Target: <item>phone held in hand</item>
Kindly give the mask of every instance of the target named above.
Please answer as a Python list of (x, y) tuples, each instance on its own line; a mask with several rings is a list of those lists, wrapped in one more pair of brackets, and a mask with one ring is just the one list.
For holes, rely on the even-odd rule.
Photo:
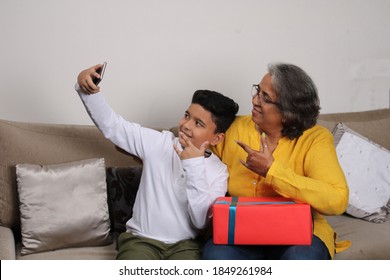
[(100, 76), (100, 78), (93, 78), (93, 81), (95, 85), (98, 85), (100, 83), (103, 78), (103, 77), (107, 63), (108, 62), (104, 62), (102, 66), (97, 70), (97, 72)]

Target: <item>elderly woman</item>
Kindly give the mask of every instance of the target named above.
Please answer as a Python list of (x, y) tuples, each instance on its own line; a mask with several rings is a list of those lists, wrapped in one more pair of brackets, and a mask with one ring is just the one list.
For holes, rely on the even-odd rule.
[(327, 129), (316, 124), (320, 109), (317, 89), (311, 78), (299, 67), (289, 64), (270, 64), (267, 72), (258, 85), (252, 85), (252, 114), (247, 116), (238, 116), (226, 134), (225, 139), (214, 151), (228, 167), (230, 173), (228, 191), (230, 196), (282, 196), (293, 200), (310, 204), (312, 209), (314, 225), (312, 244), (308, 246), (298, 245), (285, 246), (231, 245), (215, 245), (210, 238), (205, 244), (203, 259), (332, 259), (336, 251), (343, 249), (343, 244), (336, 243), (336, 234), (326, 220), (324, 215), (339, 215), (345, 211), (348, 201), (348, 189), (346, 180), (337, 158), (332, 135)]

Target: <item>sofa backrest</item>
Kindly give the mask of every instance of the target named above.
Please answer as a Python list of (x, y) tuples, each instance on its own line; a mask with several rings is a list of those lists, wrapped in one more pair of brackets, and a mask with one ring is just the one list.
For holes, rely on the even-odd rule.
[(332, 132), (338, 122), (342, 122), (350, 128), (369, 139), (378, 144), (389, 150), (390, 150), (390, 108), (386, 109), (382, 109), (360, 112), (342, 113), (328, 114), (324, 114), (320, 115), (318, 123), (326, 127)]
[(96, 127), (91, 125), (60, 125), (28, 123), (0, 120), (0, 225), (12, 228), (15, 232), (20, 228), (20, 222), (17, 189), (16, 178), (16, 164), (23, 163), (37, 164), (41, 165), (67, 162), (91, 158), (104, 158), (106, 167), (120, 167), (141, 164), (137, 159), (116, 149), (114, 145), (104, 137)]

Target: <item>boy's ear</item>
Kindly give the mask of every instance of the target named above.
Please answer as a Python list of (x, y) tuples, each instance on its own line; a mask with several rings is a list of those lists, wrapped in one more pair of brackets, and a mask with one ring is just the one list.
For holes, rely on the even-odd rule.
[(217, 145), (218, 144), (223, 141), (225, 134), (223, 133), (216, 133), (213, 138), (211, 142), (210, 140), (210, 145), (213, 146)]

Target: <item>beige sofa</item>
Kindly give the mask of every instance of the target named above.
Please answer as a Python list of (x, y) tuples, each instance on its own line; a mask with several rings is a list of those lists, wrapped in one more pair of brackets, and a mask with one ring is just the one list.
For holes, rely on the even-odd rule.
[[(349, 249), (341, 253), (335, 255), (335, 259), (363, 259), (367, 260), (372, 259), (390, 259), (390, 220), (383, 223), (374, 223), (359, 219), (346, 215), (327, 217), (328, 221), (333, 227), (338, 234), (340, 240), (349, 240), (353, 243)], [(319, 124), (323, 125), (332, 131), (338, 122), (342, 122), (355, 131), (365, 137), (389, 150), (390, 150), (390, 109), (384, 109), (371, 111), (352, 113), (328, 114), (320, 116)], [(389, 214), (387, 217), (390, 219)]]
[[(140, 161), (117, 150), (110, 142), (106, 140), (94, 126), (78, 125), (59, 125), (13, 122), (0, 119), (0, 259), (115, 259), (116, 254), (115, 235), (111, 244), (103, 246), (68, 248), (30, 254), (21, 255), (21, 231), (19, 205), (16, 177), (16, 164), (23, 163), (40, 164), (47, 164), (67, 162), (91, 158), (104, 158), (106, 167), (118, 167), (141, 166)], [(338, 234), (340, 240), (348, 239), (353, 243), (350, 249), (336, 255), (336, 259), (390, 259), (390, 221), (380, 224), (373, 223), (344, 215), (327, 218)], [(390, 109), (384, 109), (365, 112), (321, 115), (319, 122), (332, 131), (337, 122), (343, 122), (353, 129), (390, 150)]]

